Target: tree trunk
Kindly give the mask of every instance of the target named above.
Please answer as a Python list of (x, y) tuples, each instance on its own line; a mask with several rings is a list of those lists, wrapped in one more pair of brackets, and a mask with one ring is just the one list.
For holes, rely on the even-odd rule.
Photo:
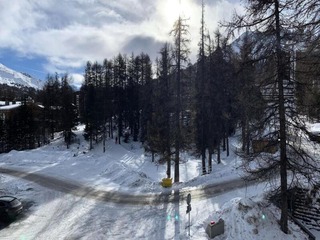
[(90, 150), (94, 149), (93, 148), (93, 139), (91, 129), (90, 132), (90, 138), (89, 136), (90, 140)]
[(227, 153), (227, 157), (228, 157), (230, 153), (229, 150), (229, 139), (227, 135), (226, 140)]
[(241, 148), (243, 152), (245, 152), (246, 146), (246, 130), (244, 121), (241, 121), (241, 134), (242, 146)]
[(165, 157), (167, 164), (167, 173), (166, 171), (167, 175), (167, 178), (171, 178), (171, 158), (170, 154), (166, 154)]
[(204, 20), (204, 4), (202, 0), (202, 9), (201, 30), (201, 44), (200, 51), (201, 77), (200, 87), (201, 101), (201, 111), (200, 109), (201, 117), (201, 145), (202, 165), (202, 175), (206, 174), (206, 161), (205, 163), (206, 155), (206, 144), (207, 140), (205, 136), (205, 125), (207, 124), (204, 124), (207, 120), (204, 115), (205, 111), (206, 111), (205, 106), (205, 98), (204, 94), (205, 84), (205, 47)]
[(208, 163), (208, 169), (209, 167), (208, 172), (211, 173), (212, 171), (212, 153), (213, 153), (211, 149), (212, 148), (209, 148), (209, 152)]
[(178, 54), (177, 59), (177, 71), (176, 94), (177, 94), (176, 99), (176, 127), (175, 148), (175, 165), (174, 182), (179, 182), (179, 171), (180, 151), (180, 140), (181, 136), (180, 123), (180, 119), (181, 105), (180, 101), (181, 101), (180, 91), (181, 71), (181, 18), (179, 17), (178, 35), (178, 39), (177, 44), (178, 42), (177, 51)]
[(179, 170), (180, 152), (180, 127), (179, 114), (180, 113), (176, 112), (176, 115), (178, 115), (178, 117), (176, 117), (176, 131), (175, 148), (175, 167), (174, 178), (174, 182), (179, 182)]
[(106, 147), (106, 128), (104, 125), (103, 132), (103, 153), (105, 153)]
[(274, 0), (275, 6), (276, 30), (276, 41), (277, 69), (278, 85), (279, 97), (279, 113), (280, 135), (280, 166), (281, 188), (281, 216), (280, 223), (281, 229), (284, 233), (288, 234), (288, 212), (287, 189), (287, 168), (286, 147), (286, 130), (285, 132), (286, 126), (285, 110), (284, 93), (283, 80), (284, 75), (283, 70), (284, 69), (283, 65), (283, 61), (281, 45), (281, 39), (280, 35), (281, 31), (280, 26), (279, 0)]
[(250, 132), (249, 125), (249, 121), (250, 120), (246, 119), (246, 126), (245, 124), (246, 131), (245, 135), (246, 141), (246, 155), (249, 155), (250, 147)]
[(226, 135), (224, 132), (223, 139), (223, 151), (226, 151)]
[(221, 162), (221, 153), (220, 148), (220, 144), (219, 142), (217, 149), (217, 163), (220, 164)]
[(205, 166), (206, 153), (205, 149), (202, 149), (202, 154), (201, 152), (202, 160), (202, 175), (205, 175), (206, 173), (206, 164)]

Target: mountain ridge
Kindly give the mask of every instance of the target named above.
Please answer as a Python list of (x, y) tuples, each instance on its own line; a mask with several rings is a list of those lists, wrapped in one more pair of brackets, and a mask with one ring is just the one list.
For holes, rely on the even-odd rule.
[(0, 63), (0, 84), (5, 84), (9, 86), (20, 87), (30, 87), (36, 89), (42, 89), (44, 84), (41, 80), (34, 78), (30, 75), (28, 73), (24, 73), (18, 72)]

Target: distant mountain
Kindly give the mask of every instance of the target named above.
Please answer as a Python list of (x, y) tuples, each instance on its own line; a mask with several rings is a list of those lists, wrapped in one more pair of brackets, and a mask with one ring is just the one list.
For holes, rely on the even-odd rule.
[(0, 84), (5, 84), (9, 86), (22, 87), (30, 87), (36, 89), (42, 89), (44, 84), (44, 82), (40, 80), (34, 78), (29, 75), (30, 74), (25, 73), (21, 73), (13, 70), (7, 67), (0, 63)]
[[(264, 36), (264, 34), (260, 32), (257, 31), (253, 32), (248, 31), (241, 34), (238, 38), (233, 41), (230, 45), (233, 51), (238, 54), (240, 53), (240, 50), (244, 43), (246, 37), (250, 42), (251, 42), (254, 44), (255, 48), (259, 48), (259, 43), (264, 42), (264, 44), (271, 42), (271, 37), (269, 36)], [(253, 49), (256, 50), (258, 49)]]

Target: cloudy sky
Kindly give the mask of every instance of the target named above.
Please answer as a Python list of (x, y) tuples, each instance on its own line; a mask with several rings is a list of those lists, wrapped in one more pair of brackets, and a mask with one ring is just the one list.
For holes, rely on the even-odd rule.
[[(173, 40), (168, 34), (179, 14), (189, 19), (191, 46), (191, 60), (195, 59), (199, 37), (201, 9), (201, 0), (40, 0), (0, 0), (0, 63), (16, 70), (25, 72), (44, 80), (47, 74), (56, 72), (61, 73), (67, 72), (73, 76), (74, 83), (78, 84), (82, 79), (83, 67), (88, 60), (101, 62), (104, 58), (111, 59), (119, 53), (138, 54), (143, 51), (147, 53), (154, 59), (164, 42)], [(238, 0), (205, 0), (206, 7), (205, 12), (205, 19), (208, 30), (212, 33), (217, 29), (218, 22), (230, 18), (235, 11), (243, 11)]]

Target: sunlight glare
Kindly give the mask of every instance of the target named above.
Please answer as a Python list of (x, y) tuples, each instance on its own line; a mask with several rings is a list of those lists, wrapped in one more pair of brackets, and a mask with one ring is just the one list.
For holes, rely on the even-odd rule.
[(165, 11), (166, 20), (169, 22), (175, 22), (178, 18), (180, 16), (184, 18), (185, 17), (190, 17), (191, 12), (191, 8), (189, 3), (188, 1), (178, 0), (166, 0), (165, 5), (163, 11)]

